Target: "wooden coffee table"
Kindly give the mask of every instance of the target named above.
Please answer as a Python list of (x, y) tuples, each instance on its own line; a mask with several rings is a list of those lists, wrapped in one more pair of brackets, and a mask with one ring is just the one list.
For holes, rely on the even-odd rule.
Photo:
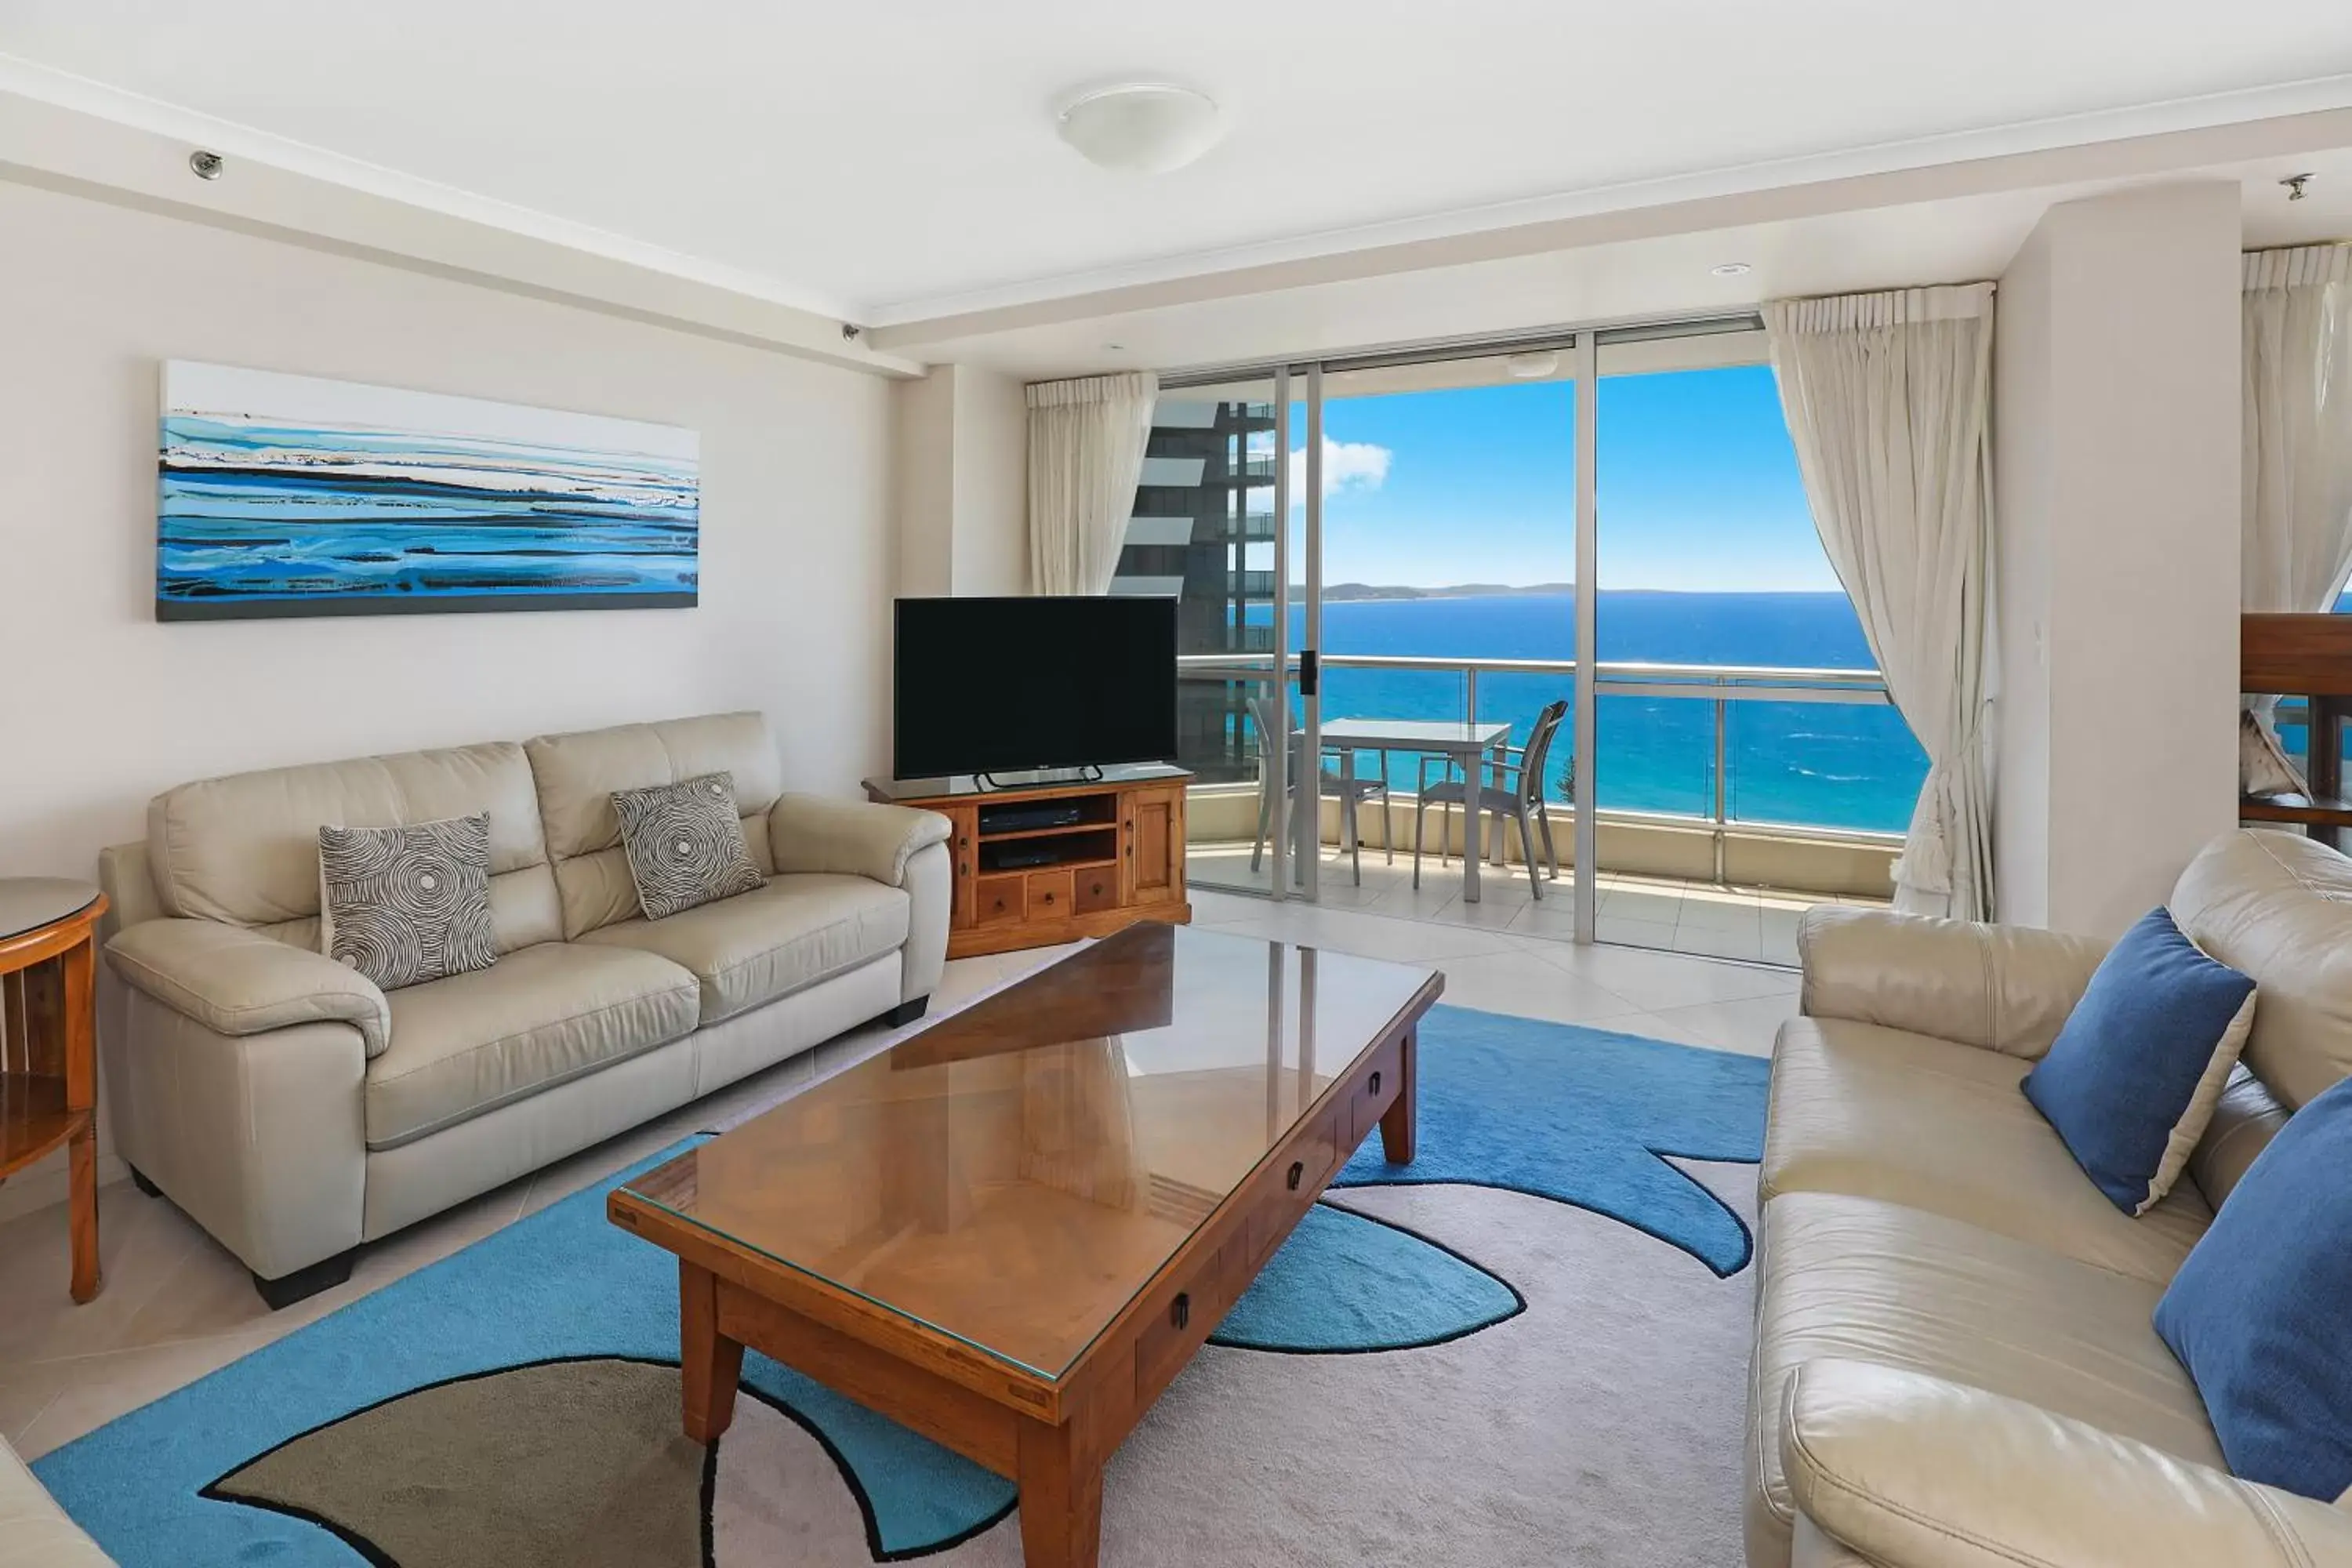
[(1443, 989), (1441, 974), (1311, 949), (1155, 923), (1134, 926), (1048, 967), (613, 1192), (609, 1218), (679, 1257), (685, 1432), (712, 1443), (730, 1425), (746, 1344), (1018, 1482), (1024, 1558), (1034, 1568), (1097, 1562), (1104, 1463), (1189, 1360), (1376, 1123), (1391, 1161), (1413, 1157), (1416, 1026)]

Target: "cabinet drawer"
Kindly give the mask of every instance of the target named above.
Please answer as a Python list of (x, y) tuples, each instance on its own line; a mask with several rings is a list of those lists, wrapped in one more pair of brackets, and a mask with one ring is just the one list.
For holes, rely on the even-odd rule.
[(1017, 875), (981, 877), (975, 880), (975, 907), (973, 923), (980, 927), (1018, 923), (1027, 918), (1024, 877)]
[(1067, 869), (1032, 871), (1024, 877), (1026, 909), (1031, 920), (1048, 920), (1066, 917), (1073, 911), (1073, 873)]
[(1074, 874), (1073, 909), (1077, 912), (1084, 913), (1116, 908), (1119, 902), (1117, 868), (1106, 866), (1076, 869)]

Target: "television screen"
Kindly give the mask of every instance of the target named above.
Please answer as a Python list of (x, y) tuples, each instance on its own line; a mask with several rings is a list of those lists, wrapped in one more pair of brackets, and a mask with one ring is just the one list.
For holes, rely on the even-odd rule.
[(1057, 597), (900, 598), (896, 608), (894, 774), (900, 779), (1173, 760), (1176, 750), (1176, 600), (1166, 597)]

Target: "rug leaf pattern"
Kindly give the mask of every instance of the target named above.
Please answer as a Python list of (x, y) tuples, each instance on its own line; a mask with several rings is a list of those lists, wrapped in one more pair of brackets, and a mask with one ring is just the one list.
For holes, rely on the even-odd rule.
[(1421, 1032), (1418, 1157), (1407, 1167), (1388, 1164), (1375, 1134), (1346, 1163), (1333, 1186), (1450, 1183), (1508, 1188), (1598, 1212), (1678, 1247), (1725, 1278), (1745, 1268), (1752, 1252), (1748, 1228), (1713, 1194), (1665, 1159), (1760, 1163), (1769, 1060), (1591, 1028), (1570, 1028), (1533, 1019), (1441, 1006)]

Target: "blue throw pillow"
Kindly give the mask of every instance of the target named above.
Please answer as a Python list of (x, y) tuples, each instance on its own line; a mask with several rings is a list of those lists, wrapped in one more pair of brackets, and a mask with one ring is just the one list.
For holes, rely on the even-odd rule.
[(2255, 1160), (2157, 1305), (2154, 1327), (2192, 1377), (2235, 1475), (2329, 1502), (2352, 1489), (2352, 1080), (2346, 1079), (2302, 1108)]
[(2103, 962), (2047, 1054), (2024, 1079), (2024, 1092), (2105, 1195), (2126, 1215), (2142, 1215), (2171, 1188), (2205, 1129), (2252, 1026), (2253, 980), (2202, 954), (2161, 907), (2131, 927)]

